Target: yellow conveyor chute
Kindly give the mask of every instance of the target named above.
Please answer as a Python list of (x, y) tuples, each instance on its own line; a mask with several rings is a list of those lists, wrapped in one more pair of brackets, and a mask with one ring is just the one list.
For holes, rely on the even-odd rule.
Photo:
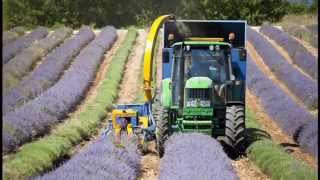
[(145, 101), (149, 102), (152, 98), (152, 86), (151, 84), (153, 79), (152, 75), (153, 65), (153, 60), (154, 50), (159, 30), (164, 22), (168, 20), (169, 19), (174, 19), (174, 15), (164, 15), (159, 17), (153, 22), (148, 35), (147, 37), (147, 41), (145, 50), (144, 59), (144, 85)]

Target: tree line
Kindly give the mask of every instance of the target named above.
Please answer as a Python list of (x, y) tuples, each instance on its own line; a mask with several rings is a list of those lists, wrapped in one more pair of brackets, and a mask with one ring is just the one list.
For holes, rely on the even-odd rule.
[(305, 13), (310, 11), (317, 12), (317, 6), (318, 0), (313, 0), (313, 4), (310, 7), (305, 4), (297, 3), (290, 3), (286, 0), (3, 0), (3, 25), (5, 30), (17, 26), (23, 26), (32, 28), (39, 25), (50, 27), (65, 25), (74, 28), (79, 27), (84, 24), (93, 26), (98, 28), (110, 24), (114, 25), (118, 28), (132, 26), (141, 26), (150, 25), (155, 18), (163, 14), (174, 14), (180, 19), (240, 19), (247, 20), (250, 25), (259, 25), (266, 21), (271, 22), (275, 22), (281, 19), (285, 15), (289, 13)]

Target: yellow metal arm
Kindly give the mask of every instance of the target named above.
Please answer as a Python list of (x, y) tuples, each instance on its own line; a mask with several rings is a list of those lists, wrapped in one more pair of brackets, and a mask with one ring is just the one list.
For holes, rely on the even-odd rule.
[(153, 58), (154, 50), (158, 34), (158, 32), (161, 27), (163, 23), (169, 19), (175, 18), (171, 15), (164, 15), (159, 17), (153, 22), (148, 35), (147, 37), (147, 41), (145, 50), (144, 59), (144, 87), (145, 97), (145, 101), (151, 101), (152, 97), (152, 86), (151, 84), (153, 79), (152, 75), (153, 65)]

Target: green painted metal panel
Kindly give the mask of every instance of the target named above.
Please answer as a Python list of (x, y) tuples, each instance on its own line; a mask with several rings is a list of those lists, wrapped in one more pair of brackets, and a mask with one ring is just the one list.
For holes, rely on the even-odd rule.
[(210, 137), (212, 134), (212, 130), (210, 129), (185, 129), (182, 131), (188, 133), (189, 131), (189, 133), (193, 132), (197, 132), (209, 135)]
[(210, 78), (206, 77), (193, 77), (189, 79), (186, 82), (185, 88), (197, 88), (201, 89), (206, 88), (211, 88), (212, 86), (212, 80)]
[(179, 109), (179, 106), (171, 106), (170, 109), (177, 110)]
[(171, 86), (171, 82), (170, 78), (167, 78), (162, 80), (162, 89), (161, 102), (163, 106), (168, 108), (170, 107), (172, 103)]

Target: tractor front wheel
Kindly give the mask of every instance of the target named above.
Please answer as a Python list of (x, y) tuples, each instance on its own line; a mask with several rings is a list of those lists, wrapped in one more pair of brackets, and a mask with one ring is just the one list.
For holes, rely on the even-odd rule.
[(225, 133), (224, 142), (238, 153), (242, 153), (244, 151), (245, 131), (245, 113), (244, 106), (240, 105), (234, 105), (226, 107), (226, 116)]

